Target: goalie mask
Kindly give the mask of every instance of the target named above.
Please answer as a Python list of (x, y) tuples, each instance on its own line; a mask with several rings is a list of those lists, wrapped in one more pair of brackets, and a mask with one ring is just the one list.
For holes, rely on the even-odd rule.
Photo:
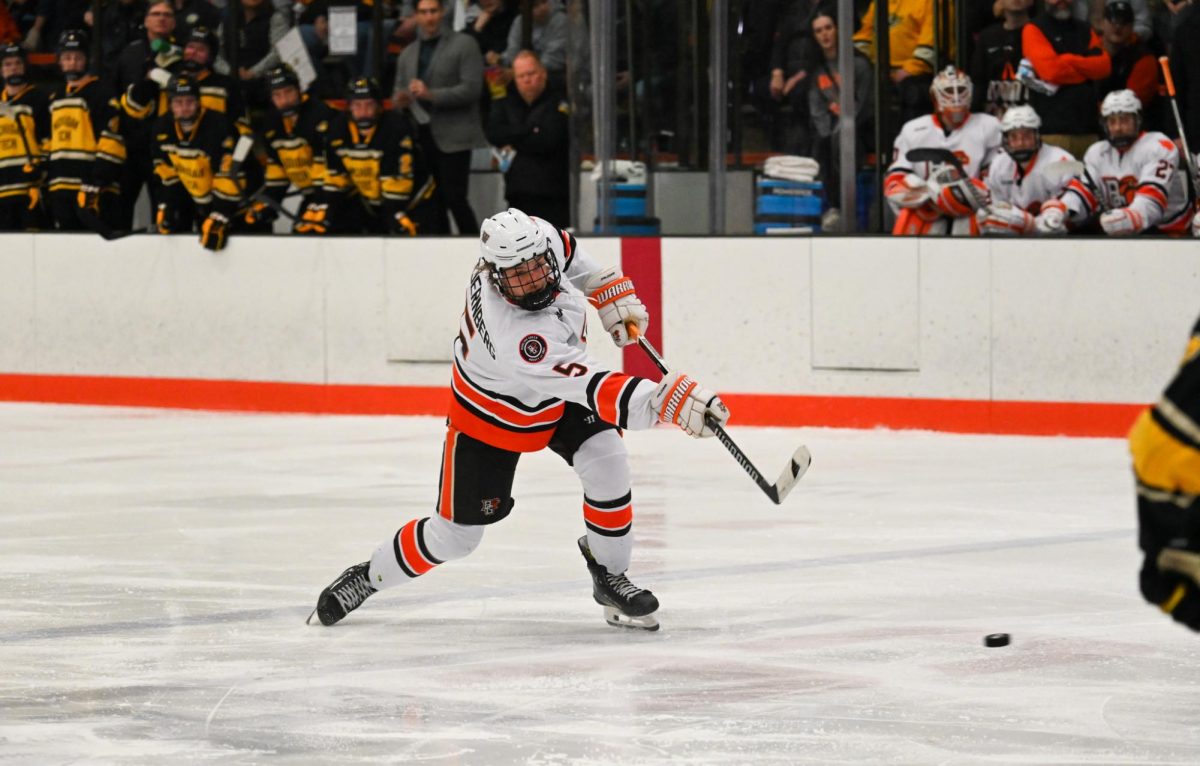
[(1141, 102), (1132, 90), (1123, 89), (1111, 92), (1104, 98), (1101, 107), (1101, 125), (1103, 134), (1112, 146), (1123, 151), (1133, 144), (1141, 132)]
[(948, 66), (935, 77), (930, 88), (930, 92), (938, 117), (945, 126), (953, 130), (960, 128), (969, 117), (973, 90), (971, 80), (965, 73), (953, 66)]
[(480, 234), (481, 256), (497, 289), (509, 301), (526, 310), (535, 311), (549, 306), (557, 295), (560, 282), (560, 271), (548, 239), (536, 221), (515, 207), (484, 220)]
[(1041, 119), (1030, 105), (1008, 107), (1000, 123), (1003, 150), (1019, 163), (1029, 162), (1041, 147), (1040, 129)]

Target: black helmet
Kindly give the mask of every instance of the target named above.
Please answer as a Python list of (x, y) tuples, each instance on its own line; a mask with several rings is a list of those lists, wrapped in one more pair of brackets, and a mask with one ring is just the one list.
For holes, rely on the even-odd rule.
[(185, 48), (188, 43), (197, 42), (206, 45), (210, 54), (210, 58), (217, 54), (219, 46), (217, 34), (206, 27), (202, 26), (192, 27), (184, 43)]
[(187, 74), (180, 74), (172, 77), (169, 81), (167, 87), (168, 98), (185, 97), (189, 96), (199, 98), (200, 94), (198, 85), (193, 77)]
[(377, 101), (381, 101), (381, 90), (377, 82), (373, 78), (361, 77), (354, 80), (349, 86), (347, 101), (366, 99)]
[(60, 35), (56, 50), (57, 55), (69, 51), (78, 51), (87, 55), (89, 52), (89, 42), (87, 34), (84, 30), (66, 30)]
[(26, 57), (24, 49), (19, 45), (14, 43), (0, 45), (0, 60), (14, 57), (19, 58), (25, 63)]
[(268, 83), (271, 90), (274, 90), (291, 86), (300, 89), (299, 79), (295, 72), (290, 66), (283, 64), (270, 70), (267, 75)]

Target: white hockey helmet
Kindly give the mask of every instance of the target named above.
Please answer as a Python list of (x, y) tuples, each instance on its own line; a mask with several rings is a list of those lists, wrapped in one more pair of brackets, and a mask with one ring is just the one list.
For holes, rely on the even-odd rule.
[[(1017, 162), (1027, 162), (1041, 147), (1040, 127), (1042, 123), (1036, 111), (1029, 105), (1010, 106), (1005, 112), (1000, 122), (1003, 149)], [(1015, 147), (1010, 145), (1009, 133), (1019, 129), (1026, 129), (1034, 131), (1035, 141), (1032, 146)]]
[(940, 119), (952, 128), (959, 128), (969, 117), (973, 91), (972, 83), (968, 75), (951, 64), (935, 76), (930, 87), (930, 94)]
[(560, 274), (555, 256), (551, 252), (549, 239), (536, 220), (517, 208), (510, 208), (483, 220), (480, 233), (481, 257), (489, 269), (493, 282), (504, 297), (526, 310), (538, 310), (549, 305), (557, 294), (560, 281)]
[[(1105, 96), (1101, 105), (1101, 125), (1105, 138), (1115, 147), (1119, 149), (1125, 149), (1133, 143), (1141, 131), (1141, 102), (1135, 93), (1129, 89), (1122, 89), (1111, 92)], [(1113, 134), (1110, 128), (1110, 117), (1128, 114), (1134, 115), (1134, 126), (1132, 131)]]

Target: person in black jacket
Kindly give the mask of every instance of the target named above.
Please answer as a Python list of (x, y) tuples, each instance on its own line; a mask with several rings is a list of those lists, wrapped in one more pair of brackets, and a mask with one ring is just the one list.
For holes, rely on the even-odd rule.
[(49, 140), (49, 98), (47, 93), (28, 81), (25, 51), (17, 44), (0, 45), (0, 157), (0, 231), (36, 230), (45, 226), (42, 201), (42, 183), (46, 158), (41, 145)]
[(970, 76), (974, 85), (972, 111), (990, 114), (1000, 119), (1008, 107), (1028, 103), (1028, 87), (1017, 76), (1021, 58), (1023, 29), (1030, 19), (1029, 13), (1034, 0), (1002, 0), (999, 4), (1004, 19), (982, 30), (976, 43), (971, 61)]
[(562, 91), (547, 87), (548, 74), (535, 52), (526, 50), (518, 54), (513, 62), (514, 79), (505, 98), (493, 104), (489, 122), (488, 138), (493, 145), (500, 148), (505, 179), (506, 198), (510, 207), (516, 207), (562, 228), (570, 225), (568, 145), (568, 107)]
[(230, 225), (241, 203), (242, 189), (233, 164), (233, 153), (237, 132), (225, 114), (202, 106), (201, 86), (191, 74), (181, 74), (172, 78), (166, 88), (170, 112), (160, 117), (154, 124), (154, 170), (164, 185), (155, 215), (156, 230), (162, 234), (200, 230), (201, 244), (207, 249), (217, 251), (224, 248)]
[(352, 83), (347, 97), (348, 113), (337, 117), (330, 128), (327, 144), (323, 193), (332, 209), (338, 233), (384, 233), (405, 236), (446, 233), (445, 219), (435, 181), (420, 148), (417, 130), (406, 115), (382, 110), (380, 86), (372, 78), (358, 78)]

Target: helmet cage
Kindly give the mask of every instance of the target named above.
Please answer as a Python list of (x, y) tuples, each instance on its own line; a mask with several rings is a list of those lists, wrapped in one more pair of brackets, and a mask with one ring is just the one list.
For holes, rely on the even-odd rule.
[(948, 66), (934, 78), (930, 91), (934, 105), (941, 119), (946, 123), (956, 128), (962, 125), (969, 115), (973, 92), (973, 88), (970, 78), (962, 71), (952, 66)]
[[(1120, 150), (1126, 149), (1134, 143), (1141, 132), (1142, 126), (1141, 102), (1132, 90), (1125, 89), (1111, 92), (1104, 99), (1101, 106), (1101, 125), (1102, 133), (1107, 141), (1114, 147)], [(1109, 129), (1108, 121), (1110, 117), (1124, 114), (1131, 114), (1134, 118), (1134, 128), (1130, 134), (1114, 137)]]
[[(1003, 150), (1017, 162), (1022, 163), (1029, 161), (1041, 149), (1042, 141), (1040, 133), (1041, 121), (1035, 110), (1028, 105), (1010, 106), (1005, 112), (1000, 123)], [(1028, 129), (1034, 132), (1035, 141), (1033, 146), (1019, 149), (1015, 149), (1011, 146), (1009, 137), (1012, 132), (1021, 129)]]
[(503, 297), (523, 309), (533, 311), (543, 309), (551, 304), (559, 291), (561, 274), (556, 260), (547, 242), (546, 249), (512, 266), (502, 268), (495, 264), (486, 261), (492, 281)]

